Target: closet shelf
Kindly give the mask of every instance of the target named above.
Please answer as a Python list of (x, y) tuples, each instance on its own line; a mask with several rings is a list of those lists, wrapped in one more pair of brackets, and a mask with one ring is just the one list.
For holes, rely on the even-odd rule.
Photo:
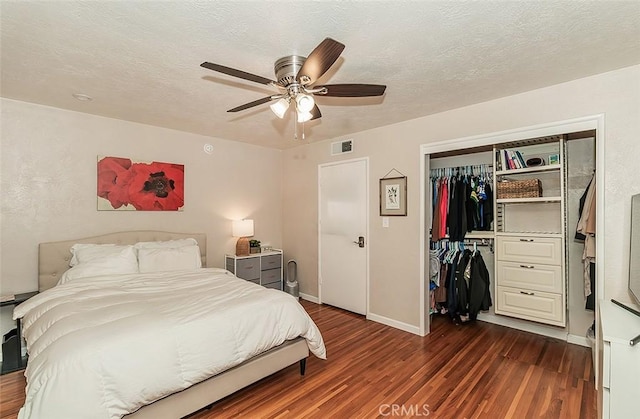
[(525, 203), (548, 202), (561, 202), (563, 197), (557, 196), (552, 196), (550, 197), (540, 197), (518, 198), (508, 198), (496, 199), (496, 203), (500, 204), (521, 203)]
[(518, 232), (496, 232), (495, 235), (498, 236), (507, 236), (518, 237), (524, 234), (528, 236), (535, 237), (551, 237), (562, 238), (563, 236), (561, 233), (553, 232), (526, 231), (520, 231)]
[[(494, 231), (474, 231), (472, 232), (467, 232), (465, 235), (465, 239), (494, 239), (495, 235)], [(450, 235), (446, 234), (443, 238), (448, 240)], [(431, 238), (431, 234), (430, 233), (429, 238)]]
[(560, 164), (552, 164), (554, 165), (537, 166), (518, 169), (500, 170), (496, 171), (495, 174), (496, 176), (505, 175), (522, 174), (529, 173), (542, 172), (554, 170), (560, 170), (561, 166)]

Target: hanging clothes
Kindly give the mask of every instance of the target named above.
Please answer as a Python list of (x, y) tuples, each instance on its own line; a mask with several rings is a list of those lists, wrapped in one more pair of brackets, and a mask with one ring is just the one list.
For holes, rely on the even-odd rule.
[(468, 269), (472, 254), (471, 250), (465, 249), (461, 254), (459, 262), (456, 266), (455, 281), (454, 286), (456, 290), (456, 308), (454, 314), (462, 321), (468, 321), (469, 291), (468, 281), (470, 277), (470, 269)]
[(446, 284), (447, 292), (447, 305), (449, 314), (455, 322), (456, 319), (458, 303), (458, 292), (456, 286), (456, 274), (458, 267), (458, 260), (462, 253), (458, 251), (458, 253), (450, 265)]
[(576, 228), (576, 235), (581, 234), (584, 238), (584, 249), (582, 258), (583, 262), (584, 294), (587, 299), (585, 307), (588, 309), (595, 310), (595, 279), (596, 245), (595, 241), (596, 223), (596, 175), (594, 171), (593, 176), (587, 188), (584, 198), (584, 205), (582, 205), (581, 215)]
[(432, 216), (432, 240), (437, 241), (446, 237), (446, 233), (448, 210), (448, 202), (449, 198), (448, 187), (448, 178), (438, 178), (434, 183), (434, 188), (438, 191), (436, 194), (436, 204), (433, 206), (434, 210)]
[(463, 178), (457, 176), (452, 178), (451, 189), (452, 195), (450, 199), (449, 213), (447, 221), (447, 225), (449, 233), (449, 239), (452, 241), (463, 241), (467, 230), (466, 205), (467, 196), (466, 193), (466, 185)]
[(441, 183), (439, 179), (436, 179), (433, 184), (434, 194), (434, 198), (435, 200), (433, 206), (432, 219), (431, 236), (431, 240), (436, 241), (441, 240), (444, 236), (441, 235), (441, 231), (440, 226), (442, 219), (440, 213), (440, 209), (442, 197)]
[(438, 169), (432, 169), (430, 175), (432, 191), (432, 212), (431, 235), (433, 242), (447, 238), (453, 241), (462, 241), (468, 231), (491, 231), (493, 219), (493, 194), (491, 188), (491, 166), (485, 165)]
[(476, 251), (471, 260), (471, 271), (469, 287), (469, 316), (471, 320), (476, 320), (479, 311), (486, 311), (492, 306), (492, 302), (490, 292), (490, 277), (484, 261), (480, 253)]
[(477, 250), (474, 242), (473, 252), (461, 242), (440, 241), (442, 242), (431, 242), (429, 254), (430, 272), (430, 296), (431, 300), (430, 313), (449, 314), (452, 320), (457, 323), (464, 323), (469, 321), (476, 320), (479, 312), (488, 310), (492, 305), (490, 290), (490, 276), (481, 253)]
[(480, 227), (477, 229), (483, 231), (488, 231), (492, 230), (491, 225), (493, 221), (493, 194), (490, 182), (487, 182), (481, 179), (478, 189), (479, 204), (480, 218)]

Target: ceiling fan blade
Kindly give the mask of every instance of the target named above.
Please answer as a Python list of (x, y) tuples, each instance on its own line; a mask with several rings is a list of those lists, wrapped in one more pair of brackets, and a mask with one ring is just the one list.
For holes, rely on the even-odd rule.
[(239, 106), (229, 110), (226, 112), (236, 112), (240, 111), (256, 106), (266, 103), (274, 99), (274, 97), (272, 96), (269, 96), (262, 98)]
[(314, 105), (314, 106), (311, 111), (312, 117), (310, 120), (313, 120), (321, 118), (322, 115), (317, 105)]
[(326, 93), (315, 93), (323, 96), (342, 97), (360, 97), (379, 96), (383, 95), (386, 89), (386, 85), (364, 84), (335, 84), (331, 85), (319, 86), (326, 89)]
[(330, 38), (326, 38), (311, 52), (296, 76), (297, 81), (305, 85), (312, 84), (328, 70), (338, 58), (346, 46)]
[(276, 84), (276, 82), (267, 78), (232, 68), (208, 62), (204, 62), (200, 65), (202, 67), (236, 77), (265, 85)]

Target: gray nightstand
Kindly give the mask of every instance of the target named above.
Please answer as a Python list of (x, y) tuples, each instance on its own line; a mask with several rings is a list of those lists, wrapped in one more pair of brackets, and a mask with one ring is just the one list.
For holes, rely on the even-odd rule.
[(233, 273), (238, 277), (266, 287), (281, 290), (283, 289), (283, 271), (282, 265), (283, 255), (282, 250), (274, 249), (274, 250), (253, 254), (246, 256), (225, 255), (225, 265), (226, 269)]
[[(16, 328), (10, 331), (3, 336), (2, 347), (2, 359), (1, 374), (17, 371), (26, 368), (27, 357), (22, 357), (21, 321), (19, 317), (16, 321)], [(0, 307), (9, 306), (16, 306), (39, 293), (36, 291), (27, 293), (16, 294), (14, 300), (2, 302), (0, 303)]]

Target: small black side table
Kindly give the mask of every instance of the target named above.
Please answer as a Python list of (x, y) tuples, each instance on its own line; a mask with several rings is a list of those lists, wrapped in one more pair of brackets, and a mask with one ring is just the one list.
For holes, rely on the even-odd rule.
[[(23, 360), (22, 353), (21, 322), (20, 317), (16, 321), (16, 329), (14, 329), (5, 335), (5, 338), (9, 336), (2, 344), (3, 360), (1, 370), (1, 374), (5, 374), (10, 372), (17, 371), (26, 367), (26, 356)], [(29, 293), (16, 294), (14, 299), (10, 301), (1, 302), (0, 307), (9, 306), (16, 306), (32, 297), (38, 293), (38, 291), (28, 292)]]

